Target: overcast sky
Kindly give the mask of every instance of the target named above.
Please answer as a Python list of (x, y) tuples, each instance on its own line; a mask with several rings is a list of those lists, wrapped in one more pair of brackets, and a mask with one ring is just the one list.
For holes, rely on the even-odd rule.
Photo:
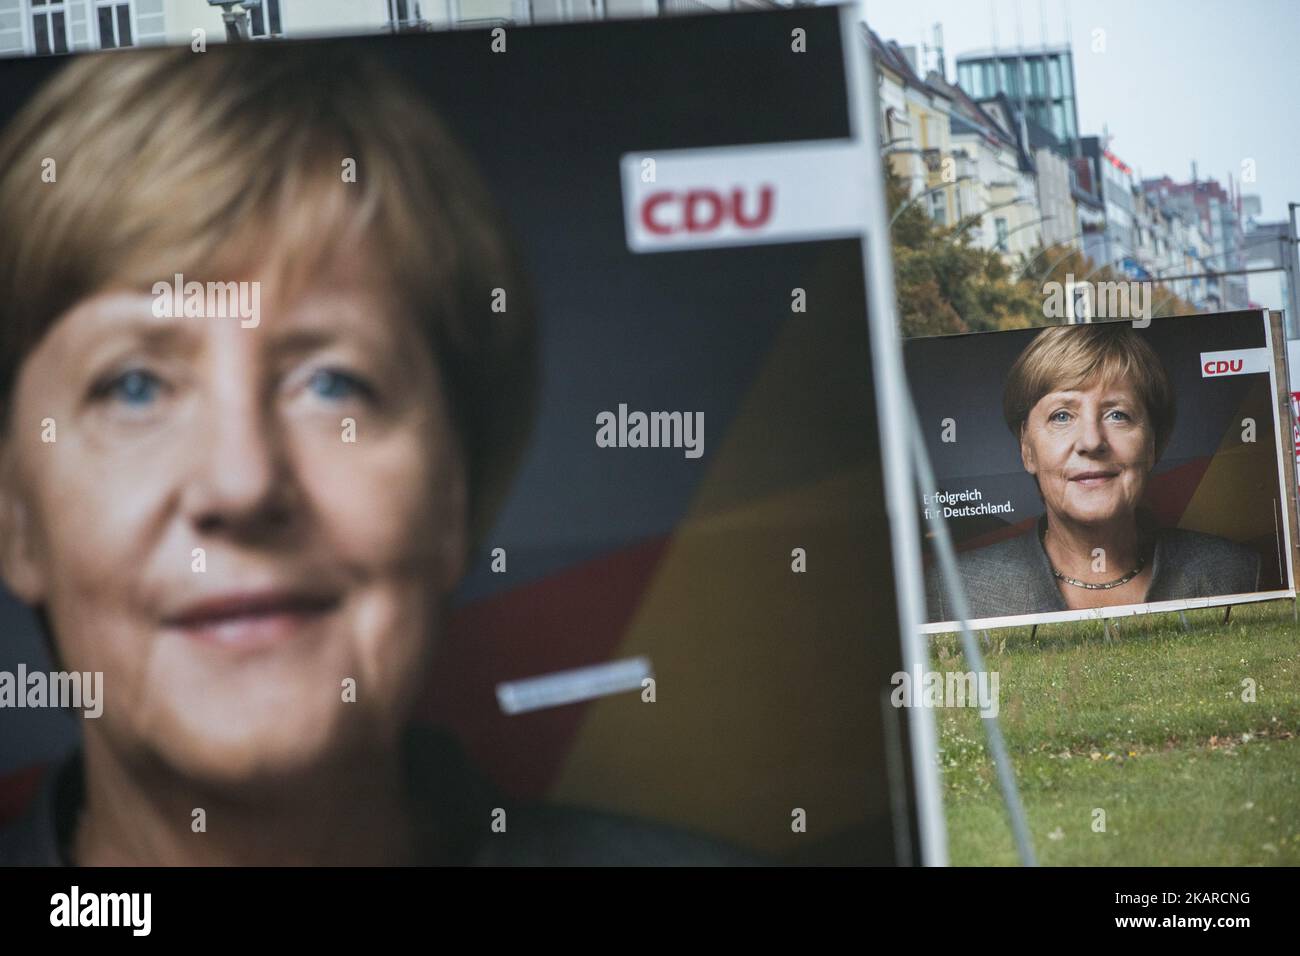
[[(1190, 180), (1193, 159), (1202, 178), (1217, 178), (1225, 187), (1230, 173), (1244, 192), (1261, 195), (1264, 220), (1284, 219), (1288, 200), (1300, 202), (1300, 2), (1293, 0), (902, 0), (864, 0), (868, 23), (883, 38), (914, 46), (930, 39), (932, 23), (942, 22), (949, 79), (954, 80), (957, 54), (994, 45), (994, 23), (998, 48), (1016, 46), (1018, 34), (1028, 46), (1042, 44), (1044, 20), (1048, 44), (1065, 43), (1067, 18), (1074, 52), (1080, 130), (1083, 135), (1100, 134), (1104, 123), (1109, 129), (1112, 151), (1146, 178), (1167, 174), (1179, 181)], [(1242, 183), (1242, 162), (1254, 159), (1256, 183)], [(1104, 30), (1105, 51), (1092, 52), (1094, 30)]]

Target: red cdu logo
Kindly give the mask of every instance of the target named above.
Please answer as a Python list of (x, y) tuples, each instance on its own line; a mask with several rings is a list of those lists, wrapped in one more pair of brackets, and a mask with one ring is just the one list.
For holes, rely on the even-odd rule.
[(817, 140), (624, 154), (620, 159), (625, 234), (629, 250), (637, 253), (860, 237), (867, 232), (869, 197), (862, 171), (867, 146), (855, 140)]
[(1243, 369), (1244, 363), (1242, 359), (1205, 361), (1202, 367), (1204, 377), (1219, 375), (1240, 373)]
[(1200, 353), (1200, 366), (1202, 378), (1219, 377), (1247, 374), (1268, 373), (1272, 368), (1271, 351), (1267, 347), (1239, 349), (1224, 351)]
[(707, 188), (698, 188), (681, 191), (660, 191), (649, 194), (641, 204), (640, 219), (645, 229), (653, 235), (667, 236), (679, 233), (704, 234), (716, 231), (729, 225), (745, 231), (760, 230), (772, 220), (776, 190), (772, 184), (764, 184), (750, 190), (738, 187), (722, 192)]

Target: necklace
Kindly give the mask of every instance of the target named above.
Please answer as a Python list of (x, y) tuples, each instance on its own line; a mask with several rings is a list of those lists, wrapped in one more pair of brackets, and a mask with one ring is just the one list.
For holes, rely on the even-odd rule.
[(1139, 557), (1137, 565), (1134, 569), (1114, 581), (1101, 583), (1089, 583), (1067, 576), (1051, 565), (1052, 574), (1058, 579), (1072, 586), (1090, 590), (1106, 590), (1120, 587), (1135, 578), (1144, 569), (1145, 561)]
[[(1135, 578), (1143, 569), (1145, 565), (1145, 559), (1139, 555), (1136, 567), (1131, 571), (1114, 581), (1101, 583), (1089, 583), (1068, 576), (1059, 571), (1049, 560), (1049, 566), (1055, 578), (1075, 587), (1090, 590), (1108, 590), (1122, 586)], [(1045, 528), (1041, 539), (1044, 545), (1044, 552), (1046, 555), (1045, 540), (1049, 532)]]

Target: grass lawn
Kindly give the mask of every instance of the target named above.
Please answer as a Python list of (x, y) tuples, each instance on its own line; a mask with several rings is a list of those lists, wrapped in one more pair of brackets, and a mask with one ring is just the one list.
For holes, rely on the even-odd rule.
[[(1229, 625), (1222, 624), (1223, 609), (1186, 612), (1192, 630), (1184, 633), (1176, 614), (1120, 620), (1114, 642), (1106, 644), (1101, 622), (1041, 625), (1034, 640), (1028, 627), (992, 631), (993, 648), (984, 648), (987, 669), (1000, 672), (1000, 721), (1015, 768), (1039, 862), (1045, 865), (1300, 865), (1300, 636), (1290, 601), (1234, 607)], [(1017, 857), (977, 710), (937, 709), (951, 863), (958, 865), (1016, 864)], [(931, 637), (932, 659), (936, 670), (967, 670), (957, 634)], [(1105, 810), (1105, 832), (1094, 832), (1094, 809)], [(1242, 701), (1247, 678), (1254, 681), (1255, 702)]]

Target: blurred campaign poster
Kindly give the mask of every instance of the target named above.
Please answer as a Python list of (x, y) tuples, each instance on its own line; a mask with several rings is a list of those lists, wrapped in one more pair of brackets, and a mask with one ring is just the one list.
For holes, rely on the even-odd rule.
[[(851, 8), (822, 8), (510, 30), (507, 55), (496, 55), (488, 31), (312, 41), (373, 56), (433, 107), (485, 179), (518, 245), (536, 303), (540, 379), (533, 429), (514, 479), (471, 561), (429, 674), (420, 719), (451, 731), (490, 780), (515, 798), (596, 808), (712, 836), (767, 861), (909, 863), (920, 860), (914, 773), (904, 713), (887, 706), (892, 674), (903, 670), (898, 588), (921, 585), (895, 576), (887, 501), (907, 502), (881, 451), (902, 418), (876, 386), (881, 340), (897, 348), (872, 313), (866, 232), (884, 216), (873, 129), (875, 84), (866, 81), (865, 46)], [(8, 117), (61, 63), (47, 59), (6, 63), (0, 71), (0, 118)], [(6, 741), (6, 771), (70, 745), (65, 731), (31, 714), (22, 741)], [(12, 641), (35, 657), (39, 643), (31, 620), (8, 598), (0, 603)], [(295, 56), (295, 44), (266, 43), (266, 60)]]

